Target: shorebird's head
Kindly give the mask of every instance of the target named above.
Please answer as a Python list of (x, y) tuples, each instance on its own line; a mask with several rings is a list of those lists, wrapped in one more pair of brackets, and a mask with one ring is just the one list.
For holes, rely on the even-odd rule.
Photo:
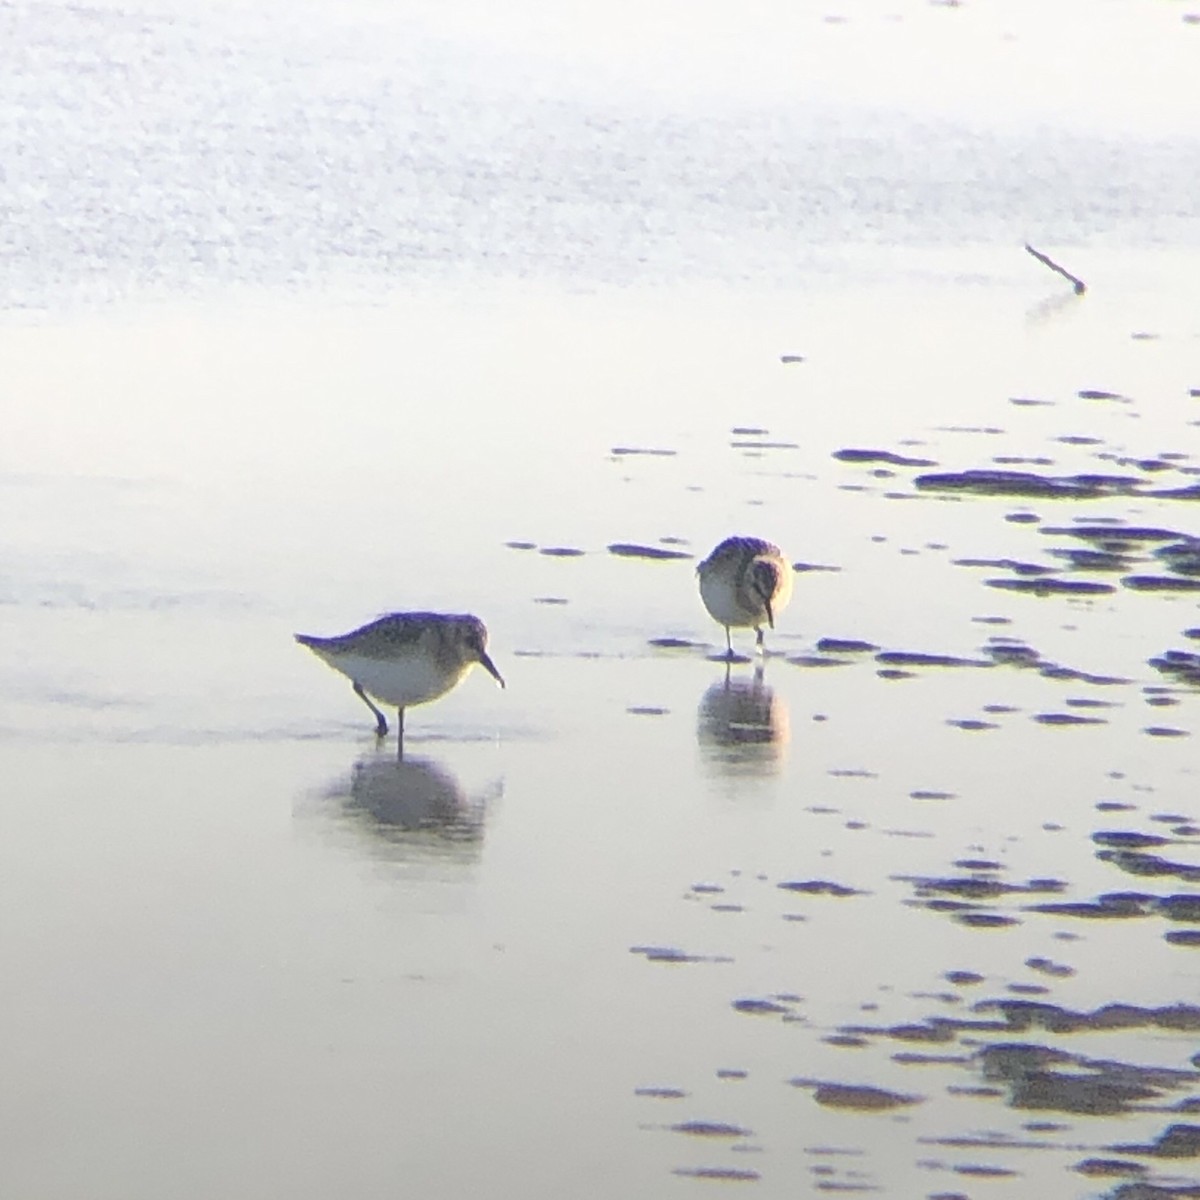
[(762, 603), (765, 609), (769, 626), (774, 629), (772, 601), (780, 589), (781, 579), (779, 567), (775, 562), (763, 559), (756, 559), (751, 566), (749, 582), (751, 591)]
[(488, 637), (486, 628), (482, 622), (473, 618), (467, 626), (463, 634), (462, 645), (470, 662), (478, 662), (498, 683), (503, 689), (506, 685), (503, 678), (487, 653), (486, 646)]

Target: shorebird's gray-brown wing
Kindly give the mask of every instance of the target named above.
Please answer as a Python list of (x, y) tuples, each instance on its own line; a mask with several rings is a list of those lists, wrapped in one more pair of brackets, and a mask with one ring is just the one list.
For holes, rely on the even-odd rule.
[(762, 554), (780, 554), (779, 548), (774, 544), (760, 538), (741, 536), (734, 536), (727, 539), (719, 545), (714, 553), (748, 562), (755, 557)]
[(392, 658), (397, 651), (415, 644), (429, 625), (432, 615), (421, 613), (398, 613), (386, 615), (346, 634), (325, 638), (301, 634), (294, 635), (297, 642), (319, 652), (338, 654), (354, 654), (369, 658)]

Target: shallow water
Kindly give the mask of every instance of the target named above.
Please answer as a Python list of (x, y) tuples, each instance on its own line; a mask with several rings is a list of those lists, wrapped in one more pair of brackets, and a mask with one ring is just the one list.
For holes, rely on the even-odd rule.
[[(1096, 57), (1136, 38), (1159, 58), (1128, 57), (1128, 91), (1036, 73), (1009, 109), (988, 107), (1006, 74), (989, 47), (1045, 65), (1052, 26), (973, 5), (789, 16), (777, 44), (733, 34), (705, 7), (684, 31), (658, 9), (625, 41), (530, 10), (502, 29), (481, 9), (465, 34), (441, 8), (362, 9), (379, 40), (318, 6), (293, 26), (262, 4), (195, 19), (164, 4), (130, 10), (9, 6), (0, 23), (26, 19), (14, 129), (59, 128), (68, 150), (39, 169), (40, 204), (17, 167), (0, 370), (8, 400), (0, 466), (0, 749), (9, 786), (0, 800), (0, 1031), (0, 1193), (24, 1197), (687, 1195), (741, 1185), (767, 1196), (866, 1190), (898, 1196), (1172, 1195), (1199, 1187), (1200, 817), (1195, 791), (1200, 333), (1184, 36), (1178, 9), (1129, 4), (1057, 13)], [(400, 608), (478, 612), (508, 690), (476, 671), (448, 698), (410, 713), (402, 763), (343, 680), (292, 643), (292, 631), (329, 634)], [(714, 662), (725, 642), (696, 595), (694, 563), (731, 531), (777, 539), (799, 570), (765, 661)], [(411, 195), (370, 151), (422, 94), (433, 97), (409, 134), (433, 156)], [(749, 167), (801, 135), (845, 202)], [(808, 101), (853, 63), (891, 61), (893, 77), (858, 71), (813, 109), (788, 107), (788, 50), (804, 49)], [(1014, 152), (1018, 179), (1053, 128), (1060, 172), (1022, 189), (976, 168)], [(1079, 297), (1020, 249), (1036, 228), (1090, 288)], [(121, 59), (154, 101), (89, 108)], [(195, 145), (220, 133), (223, 193), (201, 186)], [(148, 184), (118, 221), (128, 147)], [(562, 183), (556, 221), (526, 203), (548, 176)], [(957, 112), (921, 65), (955, 63)], [(583, 116), (625, 165), (580, 151)], [(73, 139), (92, 145), (93, 176), (70, 175)], [(278, 84), (257, 109), (240, 95), (255, 76)], [(262, 155), (304, 125), (296, 161)], [(706, 73), (732, 36), (739, 72)], [(327, 164), (313, 194), (300, 187), (315, 155)], [(64, 223), (77, 184), (96, 202)], [(1162, 90), (1133, 86), (1155, 61)]]
[[(45, 1195), (278, 1191), (383, 1194), (401, 1174), (413, 1190), (598, 1194), (599, 1184), (646, 1196), (726, 1177), (768, 1189), (874, 1187), (887, 1193), (1098, 1195), (1121, 1177), (1079, 1174), (1084, 1159), (1118, 1160), (1154, 1179), (1191, 1178), (1189, 1160), (1148, 1153), (1196, 1093), (1197, 971), (1194, 900), (1198, 873), (1191, 686), (1150, 665), (1199, 625), (1190, 595), (1121, 586), (1134, 573), (1171, 574), (1150, 541), (1116, 541), (1121, 570), (1089, 571), (1051, 554), (1102, 522), (1196, 533), (1190, 502), (1131, 494), (1046, 499), (919, 488), (933, 468), (837, 452), (872, 449), (955, 472), (1019, 454), (1038, 478), (1121, 471), (1158, 490), (1190, 482), (1191, 458), (1119, 468), (1191, 445), (1197, 358), (1184, 268), (1143, 292), (1113, 265), (1116, 295), (1031, 319), (1017, 288), (928, 288), (903, 308), (890, 295), (762, 296), (551, 297), (528, 289), (366, 308), (186, 310), (9, 331), (2, 367), (27, 402), (3, 483), (29, 521), (11, 532), (5, 583), (3, 736), (9, 769), (3, 878), (6, 954), (22, 983), (7, 994), (9, 1191)], [(291, 644), (292, 628), (332, 633), (388, 607), (470, 608), (488, 620), (507, 692), (478, 672), (441, 703), (409, 714), (408, 760), (399, 765), (344, 682)], [(619, 542), (699, 555), (731, 528), (774, 536), (805, 569), (761, 666), (712, 662), (723, 638), (699, 607), (691, 558), (656, 560), (609, 552)], [(1030, 596), (987, 585), (1028, 562), (1114, 591)], [(1015, 1043), (1063, 1056), (999, 1067), (991, 1048)], [(1080, 399), (1092, 384), (1128, 395), (1128, 404)]]

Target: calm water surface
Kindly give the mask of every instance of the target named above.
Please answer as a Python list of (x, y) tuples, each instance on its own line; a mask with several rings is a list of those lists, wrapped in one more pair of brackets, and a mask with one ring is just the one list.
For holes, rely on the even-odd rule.
[[(821, 96), (841, 126), (788, 103), (787, 55), (702, 13), (670, 57), (668, 11), (645, 17), (638, 46), (532, 10), (501, 32), (485, 10), (361, 9), (375, 36), (317, 6), (294, 28), (257, 4), (199, 21), (160, 5), (132, 11), (25, 5), (0, 10), (27, 32), (6, 121), (45, 132), (62, 108), (63, 156), (5, 171), (15, 195), (0, 368), (7, 400), (0, 456), (0, 748), (5, 766), (0, 871), (2, 1193), (22, 1197), (691, 1195), (734, 1188), (769, 1197), (863, 1189), (890, 1196), (1179, 1196), (1198, 1186), (1200, 947), (1195, 685), (1200, 308), (1188, 164), (1198, 149), (1171, 104), (1037, 83), (1002, 115), (987, 106), (1003, 75), (964, 71), (998, 44), (1040, 62), (1031, 13), (934, 6), (780, 27), (809, 53), (808, 101), (833, 77), (812, 45), (894, 60), (898, 74)], [(402, 607), (477, 612), (508, 690), (478, 672), (436, 706), (412, 711), (403, 763), (344, 682), (291, 643), (293, 630), (330, 634)], [(777, 539), (801, 570), (764, 664), (712, 661), (723, 640), (695, 593), (694, 563), (734, 530)], [(1093, 55), (1115, 34), (1156, 49), (1165, 96), (1186, 92), (1177, 8), (1126, 4), (1086, 30)], [(1050, 128), (1066, 184), (1028, 189), (976, 170), (1006, 148), (1032, 154)], [(840, 196), (821, 205), (772, 155), (804, 126)], [(937, 133), (956, 118), (918, 68), (931, 60), (966, 72), (959, 151)], [(1078, 298), (1019, 249), (1040, 230), (1091, 288)], [(108, 85), (120, 73), (159, 82), (141, 109)], [(580, 152), (584, 116), (623, 163)], [(911, 152), (918, 129), (948, 154), (922, 171)], [(621, 543), (691, 555), (663, 561), (611, 553)], [(122, 196), (126, 146), (146, 187)], [(238, 98), (260, 76), (283, 88), (253, 103)], [(92, 87), (112, 100), (106, 123), (85, 102)], [(971, 185), (949, 199), (939, 161)], [(716, 86), (707, 62), (742, 63)], [(70, 170), (88, 142), (94, 171)]]

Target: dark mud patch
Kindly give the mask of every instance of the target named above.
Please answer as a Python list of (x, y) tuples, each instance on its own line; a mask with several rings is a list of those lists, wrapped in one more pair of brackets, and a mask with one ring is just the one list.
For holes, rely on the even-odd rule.
[(673, 1169), (672, 1174), (682, 1177), (729, 1182), (757, 1182), (761, 1177), (760, 1173), (750, 1169), (722, 1167), (682, 1167)]
[(756, 440), (735, 440), (730, 443), (730, 448), (749, 450), (794, 450), (799, 449), (799, 444), (791, 442)]
[(884, 651), (875, 655), (875, 661), (883, 665), (893, 667), (989, 667), (993, 665), (989, 660), (975, 660), (934, 653), (899, 651)]
[(1113, 551), (1089, 548), (1072, 548), (1054, 547), (1049, 552), (1052, 556), (1065, 562), (1070, 570), (1116, 573), (1130, 571), (1134, 559), (1129, 555), (1117, 553)]
[[(1197, 1071), (1126, 1063), (1112, 1060), (1088, 1058), (1038, 1044), (998, 1043), (984, 1047), (976, 1056), (985, 1079), (1003, 1082), (1009, 1090), (1008, 1103), (1015, 1108), (1099, 1116), (1115, 1115), (1159, 1104), (1167, 1093), (1193, 1086), (1200, 1078)], [(1127, 1149), (1110, 1147), (1106, 1149), (1129, 1153)]]
[(675, 449), (646, 447), (633, 447), (620, 446), (611, 448), (610, 454), (615, 457), (639, 456), (660, 457), (674, 457), (678, 453)]
[(607, 548), (610, 554), (620, 557), (659, 561), (666, 560), (690, 560), (695, 556), (685, 551), (674, 550), (656, 546), (652, 546), (629, 543), (611, 543)]
[(957, 799), (957, 793), (935, 790), (918, 789), (909, 793), (909, 798), (921, 801), (941, 801)]
[[(1097, 852), (1096, 858), (1114, 866), (1128, 874), (1140, 877), (1175, 877), (1189, 883), (1200, 883), (1200, 867), (1173, 861), (1145, 851), (1113, 849), (1105, 849)], [(1160, 905), (1171, 898), (1158, 901)]]
[(997, 729), (999, 725), (995, 723), (976, 719), (967, 718), (963, 719), (947, 719), (946, 724), (959, 729), (970, 732), (979, 732)]
[(637, 1096), (656, 1099), (685, 1099), (689, 1093), (681, 1089), (672, 1087), (637, 1087), (633, 1093)]
[(1188, 1124), (1172, 1124), (1151, 1144), (1121, 1144), (1110, 1147), (1112, 1152), (1159, 1158), (1191, 1158), (1200, 1157), (1200, 1125)]
[(785, 661), (792, 665), (804, 668), (825, 668), (849, 665), (851, 660), (832, 656), (806, 655), (788, 656)]
[(1102, 389), (1089, 389), (1078, 390), (1077, 396), (1082, 399), (1123, 403), (1128, 404), (1133, 402), (1131, 398), (1121, 394)]
[(543, 547), (539, 549), (538, 553), (545, 556), (563, 558), (569, 558), (582, 556), (586, 553), (582, 548), (559, 546), (557, 547)]
[(1122, 585), (1130, 590), (1148, 592), (1200, 592), (1200, 579), (1188, 577), (1141, 575), (1130, 575), (1121, 580)]
[(739, 1138), (753, 1136), (752, 1131), (736, 1125), (726, 1123), (692, 1120), (668, 1126), (671, 1131), (695, 1137), (708, 1138)]
[(1043, 499), (1094, 499), (1138, 494), (1142, 481), (1136, 476), (1081, 474), (1066, 476), (1049, 476), (1032, 472), (982, 469), (971, 469), (966, 471), (920, 475), (914, 481), (914, 486), (921, 491), (982, 496), (1024, 497)]
[[(1053, 1033), (1069, 1033), (1140, 1029), (1162, 1029), (1177, 1032), (1200, 1033), (1200, 1006), (1180, 1003), (1153, 1008), (1117, 1003), (1108, 1004), (1090, 1012), (1079, 1012), (1043, 1002), (1004, 998), (981, 1000), (974, 1005), (972, 1011), (982, 1013), (997, 1012), (1009, 1030), (1023, 1032), (1038, 1029)], [(1200, 1081), (1200, 1072), (1182, 1072), (1183, 1076)]]
[(707, 956), (691, 954), (673, 946), (645, 946), (639, 945), (630, 947), (630, 952), (642, 956), (649, 962), (677, 965), (700, 963), (730, 963), (732, 959), (726, 956)]
[(986, 583), (988, 587), (1042, 597), (1060, 595), (1091, 596), (1113, 593), (1118, 589), (1113, 585), (1095, 581), (1076, 580), (1048, 577), (1011, 579), (1005, 578), (988, 579)]
[(658, 649), (708, 650), (707, 644), (673, 637), (650, 638), (648, 644)]
[(938, 465), (934, 460), (901, 455), (890, 451), (874, 449), (844, 448), (833, 453), (833, 458), (840, 461), (861, 464), (883, 464), (904, 467), (929, 467)]
[(1146, 834), (1133, 831), (1118, 830), (1120, 831), (1095, 831), (1090, 838), (1095, 844), (1111, 848), (1136, 849), (1148, 849), (1170, 844), (1171, 839), (1158, 834)]
[(1144, 1165), (1124, 1160), (1093, 1158), (1080, 1160), (1072, 1169), (1082, 1175), (1095, 1178), (1136, 1176), (1143, 1174), (1147, 1169)]
[(784, 1001), (778, 998), (742, 998), (732, 1002), (733, 1009), (740, 1013), (759, 1016), (771, 1016), (790, 1015), (792, 1011), (792, 1001)]
[(504, 543), (505, 547), (518, 550), (532, 550), (537, 548), (536, 543), (528, 541), (511, 540)]
[(1043, 527), (1039, 532), (1045, 535), (1071, 537), (1092, 542), (1117, 551), (1124, 549), (1130, 544), (1161, 541), (1177, 541), (1183, 536), (1176, 531), (1158, 527), (1125, 525), (1119, 522), (1101, 524), (1094, 521), (1090, 524), (1085, 523), (1063, 527)]
[(815, 648), (821, 653), (832, 654), (873, 653), (879, 650), (878, 646), (869, 642), (853, 639), (843, 639), (826, 637), (818, 640)]
[(1086, 717), (1073, 713), (1040, 713), (1033, 716), (1032, 720), (1043, 725), (1059, 727), (1108, 725), (1108, 723), (1104, 718)]
[(1019, 576), (1026, 577), (1034, 577), (1052, 574), (1056, 571), (1054, 567), (1011, 559), (965, 558), (952, 560), (952, 565), (970, 568), (1008, 570)]
[(533, 603), (542, 605), (559, 606), (566, 605), (570, 602), (567, 598), (554, 596), (533, 597)]
[(1176, 681), (1195, 687), (1200, 687), (1200, 654), (1181, 650), (1167, 650), (1163, 654), (1148, 660), (1150, 666), (1160, 673)]
[(787, 881), (776, 884), (778, 888), (793, 893), (817, 896), (827, 896), (839, 898), (868, 894), (858, 889), (834, 882), (823, 880), (810, 880), (806, 881)]
[(925, 1098), (919, 1095), (905, 1094), (865, 1085), (854, 1085), (793, 1077), (789, 1082), (793, 1087), (813, 1089), (813, 1099), (824, 1107), (856, 1110), (860, 1112), (885, 1112), (922, 1103)]
[(641, 716), (661, 716), (668, 715), (670, 710), (666, 708), (655, 706), (629, 706), (625, 709), (627, 714)]

